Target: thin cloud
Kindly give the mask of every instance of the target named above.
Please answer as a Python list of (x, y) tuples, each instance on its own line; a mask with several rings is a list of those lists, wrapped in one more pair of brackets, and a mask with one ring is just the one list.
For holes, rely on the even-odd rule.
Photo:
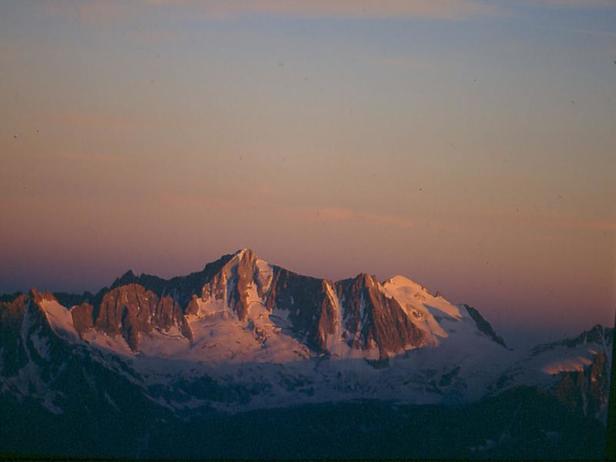
[[(340, 224), (372, 225), (376, 226), (393, 227), (407, 230), (415, 227), (415, 223), (404, 216), (384, 213), (367, 212), (341, 207), (293, 207), (282, 205), (277, 205), (267, 202), (267, 210), (275, 215), (284, 217), (289, 220), (307, 223)], [(226, 199), (198, 193), (167, 193), (161, 194), (160, 202), (170, 207), (188, 207), (196, 210), (205, 209), (222, 211), (226, 213), (233, 213), (243, 210), (257, 210), (264, 207), (263, 202), (256, 199)]]
[(391, 226), (405, 229), (409, 229), (415, 226), (414, 222), (404, 217), (396, 215), (356, 211), (348, 208), (323, 208), (308, 210), (308, 215), (314, 217), (319, 221), (343, 223), (353, 223), (374, 225), (383, 226)]

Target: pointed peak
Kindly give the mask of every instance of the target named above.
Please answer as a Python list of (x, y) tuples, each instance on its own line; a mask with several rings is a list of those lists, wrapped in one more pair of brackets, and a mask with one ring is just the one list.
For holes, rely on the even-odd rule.
[(368, 273), (362, 272), (357, 275), (354, 279), (359, 282), (367, 286), (377, 285), (379, 283), (375, 275), (372, 275)]
[(29, 292), (30, 297), (34, 299), (40, 298), (41, 296), (41, 292), (36, 288), (31, 288)]
[(130, 269), (124, 273), (121, 277), (120, 279), (131, 279), (136, 277), (135, 273), (131, 270), (133, 269)]
[(135, 273), (131, 270), (129, 268), (129, 270), (125, 272), (122, 276), (116, 279), (111, 286), (112, 289), (117, 287), (120, 286), (125, 285), (136, 282), (138, 278)]
[[(220, 271), (227, 272), (232, 271), (233, 268), (242, 268), (242, 271), (252, 271), (259, 265), (267, 262), (260, 260), (252, 249), (248, 248), (243, 248), (231, 254), (225, 255), (215, 262), (211, 269), (215, 268), (216, 273)], [(207, 271), (209, 265), (204, 269)]]
[(256, 264), (257, 261), (265, 262), (260, 259), (254, 251), (250, 248), (244, 248), (237, 251), (233, 254), (231, 256), (229, 263), (234, 264), (242, 264), (242, 265), (246, 264), (251, 265)]
[(237, 251), (232, 255), (236, 256), (241, 259), (245, 256), (249, 257), (256, 257), (256, 255), (254, 251), (250, 248), (243, 248)]
[(40, 291), (36, 288), (32, 288), (29, 292), (30, 297), (37, 303), (39, 303), (44, 300), (52, 301), (56, 301), (56, 299), (54, 295), (50, 292)]

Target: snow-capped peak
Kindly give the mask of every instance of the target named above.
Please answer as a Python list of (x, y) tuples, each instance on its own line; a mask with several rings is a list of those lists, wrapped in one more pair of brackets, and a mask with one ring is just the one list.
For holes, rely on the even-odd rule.
[(458, 307), (451, 303), (441, 296), (437, 294), (433, 294), (426, 288), (422, 285), (404, 276), (396, 275), (383, 282), (384, 289), (393, 296), (404, 306), (410, 306), (413, 308), (417, 308), (423, 311), (433, 311), (440, 312), (458, 320), (463, 317)]
[(428, 290), (422, 285), (416, 282), (405, 276), (401, 275), (396, 275), (391, 277), (383, 282), (383, 284), (390, 284), (398, 286), (403, 286), (413, 288), (418, 292), (428, 292)]

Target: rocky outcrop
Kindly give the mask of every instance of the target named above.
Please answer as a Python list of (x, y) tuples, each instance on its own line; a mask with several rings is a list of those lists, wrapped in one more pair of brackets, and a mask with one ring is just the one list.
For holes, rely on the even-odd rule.
[(424, 340), (424, 333), (412, 322), (398, 302), (393, 298), (386, 295), (382, 285), (377, 281), (375, 277), (367, 274), (360, 274), (356, 278), (340, 281), (335, 285), (343, 312), (343, 325), (349, 346), (365, 350), (377, 348), (382, 359), (393, 354), (422, 345)]
[(71, 313), (74, 326), (81, 338), (84, 332), (94, 327), (94, 307), (89, 303), (85, 302), (75, 306), (71, 309)]
[(335, 334), (337, 313), (335, 301), (328, 295), (328, 283), (331, 289), (331, 282), (302, 275), (274, 266), (271, 284), (264, 300), (265, 305), (271, 312), (275, 309), (288, 311), (288, 317), (298, 337), (305, 340), (308, 346), (317, 352), (326, 352), (327, 337)]
[(382, 285), (374, 276), (362, 274), (354, 278), (333, 283), (327, 280), (302, 276), (279, 267), (274, 267), (272, 283), (264, 302), (270, 310), (279, 309), (288, 311), (290, 320), (296, 333), (315, 351), (327, 353), (331, 337), (338, 337), (351, 348), (362, 350), (376, 349), (380, 357), (387, 357), (405, 350), (424, 344), (424, 334), (412, 321), (396, 300), (386, 295)]
[(593, 417), (605, 420), (607, 416), (604, 415), (607, 409), (610, 389), (609, 384), (610, 374), (608, 356), (603, 352), (598, 352), (593, 357), (592, 363), (579, 371), (575, 371), (561, 372), (559, 380), (553, 388), (554, 395), (564, 404), (569, 408), (584, 415)]
[(499, 344), (505, 348), (507, 347), (503, 338), (497, 335), (492, 326), (479, 312), (479, 311), (470, 305), (462, 304), (462, 305), (467, 311), (475, 323), (480, 332), (481, 332), (490, 338), (495, 342)]
[[(93, 312), (93, 324), (96, 329), (111, 335), (122, 335), (132, 350), (138, 350), (141, 336), (150, 333), (154, 329), (165, 331), (176, 326), (182, 334), (192, 341), (191, 331), (180, 307), (170, 296), (159, 297), (154, 293), (137, 284), (131, 284), (114, 288), (104, 295), (100, 304)], [(87, 313), (87, 308), (80, 309), (81, 314)]]
[(341, 308), (340, 303), (335, 294), (335, 289), (330, 281), (322, 280), (322, 289), (324, 294), (318, 314), (318, 322), (315, 339), (320, 348), (324, 349), (328, 342), (328, 338), (339, 335), (342, 327), (339, 323), (339, 319), (341, 319)]
[(204, 300), (219, 300), (224, 302), (237, 316), (242, 321), (247, 320), (248, 309), (251, 302), (252, 289), (254, 289), (259, 298), (263, 297), (265, 290), (263, 281), (259, 274), (259, 270), (257, 264), (257, 258), (253, 251), (249, 249), (244, 249), (238, 253), (224, 265), (218, 273), (214, 275), (210, 281), (203, 286), (201, 295)]

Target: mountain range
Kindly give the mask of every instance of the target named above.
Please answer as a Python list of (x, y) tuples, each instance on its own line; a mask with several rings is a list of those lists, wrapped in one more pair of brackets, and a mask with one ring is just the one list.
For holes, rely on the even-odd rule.
[(201, 271), (169, 279), (128, 272), (97, 293), (73, 294), (32, 291), (0, 297), (0, 407), (4, 419), (0, 434), (0, 452), (12, 454), (143, 457), (450, 457), (597, 457), (604, 443), (614, 329), (598, 325), (577, 336), (524, 349), (512, 349), (476, 307), (453, 303), (402, 275), (382, 281), (367, 273), (338, 282), (301, 275), (259, 258), (251, 249), (244, 249), (207, 264)]

